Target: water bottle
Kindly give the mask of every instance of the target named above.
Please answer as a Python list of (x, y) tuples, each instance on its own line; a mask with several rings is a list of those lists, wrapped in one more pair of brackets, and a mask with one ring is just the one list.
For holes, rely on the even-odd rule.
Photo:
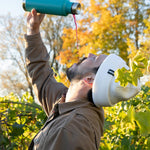
[(30, 11), (34, 8), (35, 8), (37, 12), (45, 14), (50, 14), (54, 15), (67, 16), (69, 14), (79, 14), (81, 9), (81, 7), (80, 3), (71, 2), (68, 0), (23, 0), (23, 7), (25, 11)]

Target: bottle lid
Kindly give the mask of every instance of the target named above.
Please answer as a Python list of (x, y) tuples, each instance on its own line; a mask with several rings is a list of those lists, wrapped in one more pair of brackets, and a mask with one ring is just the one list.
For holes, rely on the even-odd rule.
[(72, 5), (71, 12), (72, 10), (72, 14), (80, 14), (81, 10), (81, 4), (79, 3), (73, 3)]

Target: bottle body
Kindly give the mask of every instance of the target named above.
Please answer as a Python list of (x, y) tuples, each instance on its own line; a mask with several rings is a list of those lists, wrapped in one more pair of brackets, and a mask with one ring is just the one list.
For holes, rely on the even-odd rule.
[(67, 16), (69, 14), (76, 14), (80, 13), (81, 5), (79, 3), (75, 3), (71, 2), (68, 0), (24, 0), (23, 3), (23, 7), (25, 11), (30, 11), (34, 8), (35, 8), (37, 12), (45, 14), (50, 14), (54, 15)]

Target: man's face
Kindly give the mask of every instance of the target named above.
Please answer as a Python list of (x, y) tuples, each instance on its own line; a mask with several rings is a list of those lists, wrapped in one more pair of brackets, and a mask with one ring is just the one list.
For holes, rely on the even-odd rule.
[(78, 70), (78, 72), (83, 72), (83, 75), (85, 72), (85, 74), (89, 72), (93, 69), (95, 68), (99, 68), (99, 67), (107, 56), (108, 55), (100, 55), (98, 56), (90, 53), (87, 58), (78, 65), (76, 66)]
[[(73, 74), (72, 73), (76, 75), (74, 76), (83, 76), (87, 74), (92, 72), (95, 68), (99, 68), (99, 67), (107, 56), (108, 55), (104, 55), (104, 54), (98, 56), (93, 54), (89, 53), (88, 57), (83, 59), (78, 63), (73, 64), (68, 70), (68, 79), (69, 77), (70, 79), (69, 74)], [(71, 78), (72, 80), (72, 77)]]

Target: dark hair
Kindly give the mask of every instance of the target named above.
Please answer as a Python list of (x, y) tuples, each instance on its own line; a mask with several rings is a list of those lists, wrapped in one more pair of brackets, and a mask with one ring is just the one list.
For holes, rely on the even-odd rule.
[[(69, 80), (70, 81), (76, 77), (78, 73), (77, 74), (77, 70), (73, 70), (72, 68), (73, 64), (71, 67), (66, 70), (66, 74)], [(79, 61), (76, 65), (78, 66), (86, 59), (88, 58), (86, 57), (84, 57), (80, 60)]]
[(94, 103), (92, 93), (92, 89), (90, 89), (87, 94), (88, 102), (89, 100), (92, 104), (93, 103), (94, 106), (97, 107)]
[(76, 77), (76, 72), (75, 71), (71, 71), (71, 68), (69, 68), (66, 70), (66, 74), (70, 82), (73, 78), (74, 80), (75, 75)]
[(93, 89), (90, 89), (87, 94), (88, 100), (93, 103), (92, 90)]
[(82, 79), (84, 74), (80, 72), (79, 73), (77, 69), (68, 68), (70, 69), (67, 69), (66, 73), (69, 80), (69, 81), (76, 80), (74, 79), (78, 80)]

